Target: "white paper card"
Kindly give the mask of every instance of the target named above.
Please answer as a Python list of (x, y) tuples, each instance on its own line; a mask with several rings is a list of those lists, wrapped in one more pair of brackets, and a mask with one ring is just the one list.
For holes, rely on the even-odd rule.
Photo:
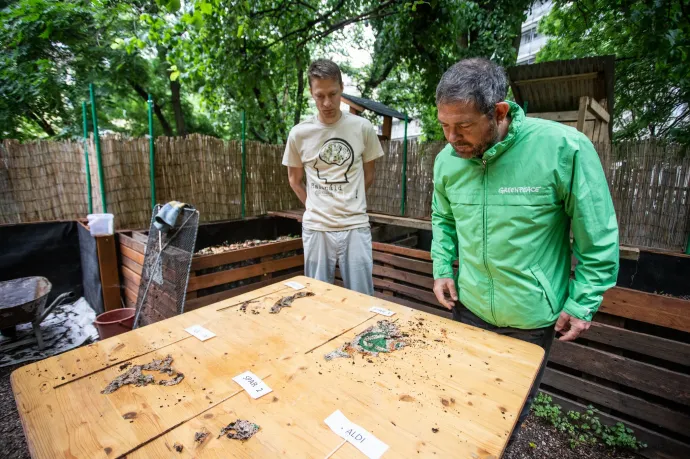
[(195, 325), (184, 330), (197, 338), (202, 341), (204, 341), (216, 336), (217, 335), (203, 327), (199, 325)]
[(338, 409), (324, 421), (332, 431), (353, 445), (370, 459), (379, 459), (390, 447), (368, 432), (361, 427), (351, 422)]
[(389, 317), (395, 314), (395, 312), (379, 307), (373, 307), (368, 311), (372, 312)]
[(241, 386), (254, 400), (273, 391), (272, 389), (265, 384), (261, 379), (249, 371), (247, 371), (233, 378), (233, 380)]
[(297, 282), (291, 281), (290, 282), (286, 282), (285, 285), (290, 287), (294, 289), (295, 290), (300, 290), (305, 288), (305, 286)]

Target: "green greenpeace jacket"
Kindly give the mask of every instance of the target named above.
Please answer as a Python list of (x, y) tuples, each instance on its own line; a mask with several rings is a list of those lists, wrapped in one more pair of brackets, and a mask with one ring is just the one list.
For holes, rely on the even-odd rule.
[[(612, 200), (598, 155), (588, 138), (573, 128), (554, 122), (526, 117), (519, 105), (509, 102), (512, 121), (506, 138), (487, 151), (481, 159), (462, 159), (449, 144), (437, 156), (434, 167), (434, 193), (432, 203), (433, 242), (431, 251), (435, 278), (453, 278), (453, 262), (458, 261), (457, 287), (460, 302), (483, 320), (497, 326), (530, 329), (545, 327), (554, 323), (562, 310), (579, 319), (590, 320), (600, 306), (604, 292), (616, 283), (619, 263), (618, 229)], [(571, 262), (570, 229), (574, 237), (572, 251), (578, 260), (574, 280), (570, 280)]]

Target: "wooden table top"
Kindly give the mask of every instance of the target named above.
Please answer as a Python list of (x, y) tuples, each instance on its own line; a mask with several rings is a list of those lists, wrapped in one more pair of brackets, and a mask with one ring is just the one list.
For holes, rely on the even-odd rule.
[[(391, 447), (382, 457), (439, 457), (500, 458), (543, 358), (542, 348), (300, 276), (296, 279), (316, 295), (299, 299), (276, 315), (267, 313), (276, 300), (296, 292), (282, 282), (17, 369), (12, 375), (11, 382), (32, 458), (68, 458), (245, 457), (325, 457), (343, 442), (323, 422), (335, 409)], [(368, 311), (374, 305), (397, 312), (392, 318), (408, 336), (409, 346), (392, 353), (326, 361), (323, 356), (385, 317)], [(172, 355), (172, 367), (186, 376), (178, 386), (125, 386), (107, 396), (100, 393), (121, 371), (122, 363), (142, 364)], [(249, 369), (274, 390), (255, 401), (231, 379)], [(262, 427), (255, 436), (244, 442), (217, 436), (222, 428), (237, 419), (247, 419)], [(202, 343), (183, 329), (199, 324), (218, 335)], [(366, 457), (348, 442), (335, 451), (334, 458)], [(240, 303), (254, 299), (259, 315), (240, 311)], [(211, 432), (204, 442), (195, 443), (195, 433), (204, 430)], [(176, 442), (185, 448), (179, 453), (172, 448)]]

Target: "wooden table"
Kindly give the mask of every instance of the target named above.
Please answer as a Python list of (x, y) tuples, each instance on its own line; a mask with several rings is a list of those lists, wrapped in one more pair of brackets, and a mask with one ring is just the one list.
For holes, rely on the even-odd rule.
[[(12, 374), (12, 385), (32, 458), (104, 458), (207, 457), (325, 457), (343, 442), (323, 422), (336, 409), (391, 447), (383, 457), (500, 458), (543, 357), (542, 348), (307, 278), (295, 278), (316, 296), (299, 299), (276, 315), (267, 313), (276, 300), (295, 292), (279, 283), (20, 368)], [(385, 317), (367, 311), (375, 305), (397, 312), (393, 317), (413, 344), (390, 354), (326, 361), (323, 356)], [(170, 354), (174, 357), (173, 367), (186, 375), (177, 386), (124, 387), (106, 396), (100, 391), (122, 371), (118, 367), (124, 363), (143, 364)], [(231, 378), (247, 370), (254, 372), (272, 388), (273, 392), (254, 401)], [(260, 424), (261, 430), (246, 442), (217, 437), (222, 427), (239, 418)], [(203, 343), (183, 330), (198, 323), (218, 335)], [(332, 458), (365, 457), (350, 443), (342, 445)], [(239, 311), (240, 303), (256, 298), (259, 315)], [(206, 428), (211, 434), (202, 444), (195, 444), (194, 434)], [(181, 454), (172, 449), (175, 442), (185, 446)]]

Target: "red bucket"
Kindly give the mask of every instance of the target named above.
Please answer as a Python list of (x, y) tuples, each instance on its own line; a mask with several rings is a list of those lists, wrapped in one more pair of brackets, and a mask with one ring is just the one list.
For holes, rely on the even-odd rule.
[(106, 339), (132, 330), (136, 311), (134, 308), (122, 308), (106, 312), (98, 316), (94, 323), (98, 330), (99, 335), (101, 339)]

